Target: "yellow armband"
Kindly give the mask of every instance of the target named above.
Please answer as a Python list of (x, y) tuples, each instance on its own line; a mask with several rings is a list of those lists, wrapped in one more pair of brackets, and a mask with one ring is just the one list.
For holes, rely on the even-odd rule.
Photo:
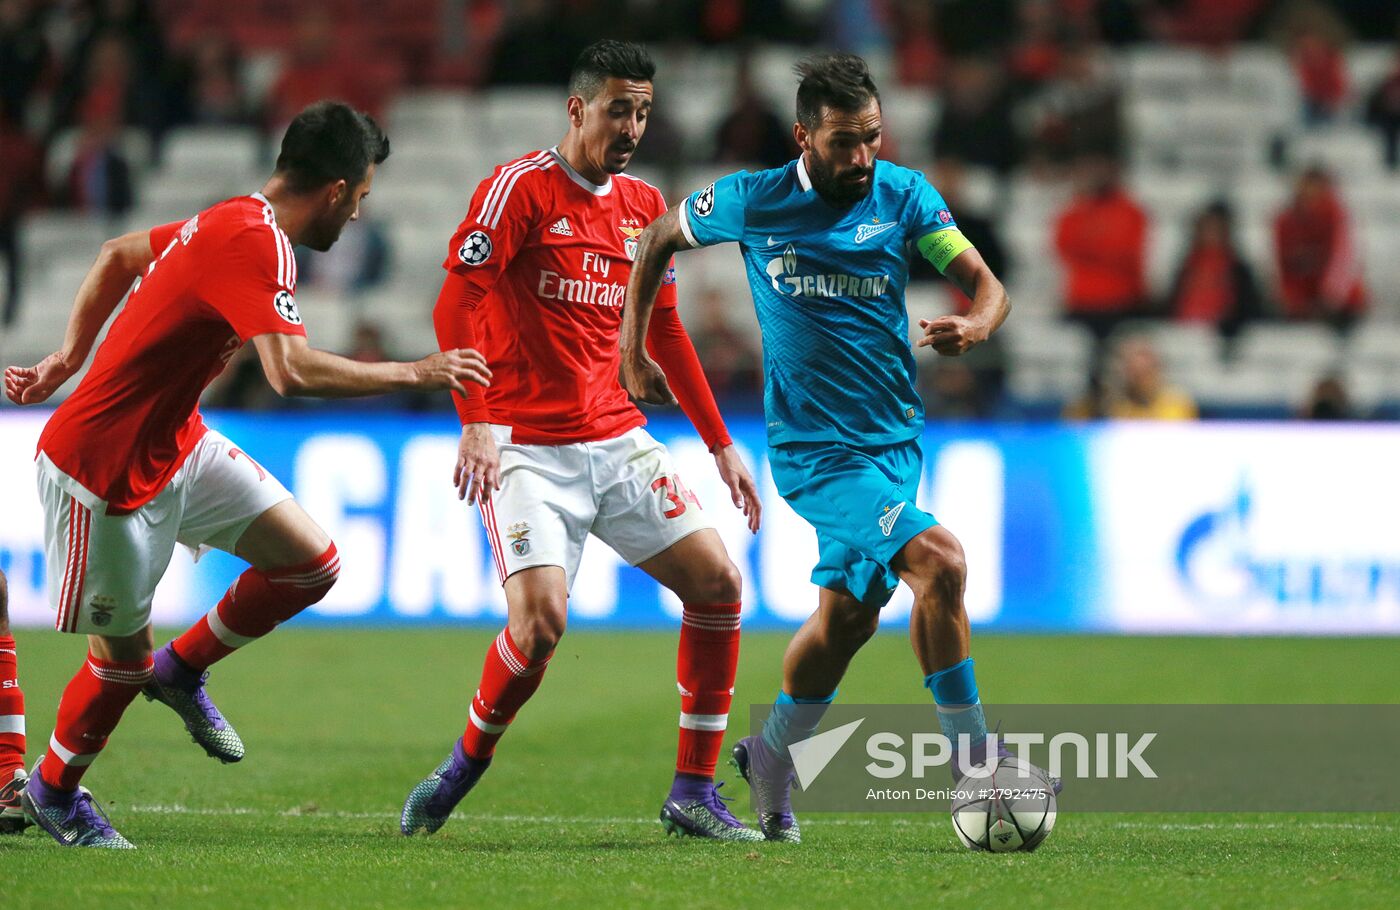
[(940, 274), (944, 273), (948, 265), (961, 253), (974, 246), (957, 228), (948, 228), (927, 234), (917, 241), (917, 247), (922, 256), (933, 264)]

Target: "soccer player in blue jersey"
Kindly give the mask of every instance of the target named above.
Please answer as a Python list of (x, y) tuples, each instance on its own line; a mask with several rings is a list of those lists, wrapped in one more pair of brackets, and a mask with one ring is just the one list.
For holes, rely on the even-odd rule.
[(967, 768), (985, 760), (986, 727), (969, 654), (969, 624), (963, 602), (966, 560), (957, 538), (915, 503), (921, 472), (924, 411), (917, 392), (904, 295), (912, 247), (972, 298), (969, 314), (918, 320), (923, 333), (916, 345), (955, 357), (988, 338), (1006, 319), (1010, 302), (1000, 282), (961, 233), (941, 196), (920, 173), (878, 159), (883, 129), (879, 94), (863, 59), (836, 53), (800, 63), (794, 134), (802, 156), (783, 168), (725, 176), (657, 219), (641, 234), (627, 291), (621, 340), (623, 380), (633, 397), (656, 404), (674, 401), (664, 374), (647, 355), (645, 341), (652, 305), (673, 252), (726, 242), (739, 243), (763, 337), (767, 431), (772, 474), (781, 496), (817, 530), (820, 554), (811, 579), (821, 588), (817, 610), (795, 635), (785, 654), (783, 687), (760, 736), (744, 738), (734, 748), (735, 763), (750, 784), (762, 831), (769, 840), (800, 842), (789, 799), (792, 771), (788, 746), (811, 735), (854, 654), (876, 630), (880, 613), (901, 578), (915, 593), (909, 633), (926, 688), (931, 689), (944, 735), (969, 747), (958, 759)]

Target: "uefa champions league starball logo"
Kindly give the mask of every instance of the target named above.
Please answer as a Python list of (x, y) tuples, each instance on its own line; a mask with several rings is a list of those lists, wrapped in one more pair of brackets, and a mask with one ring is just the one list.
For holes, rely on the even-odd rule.
[(274, 298), (274, 307), (276, 311), (283, 320), (294, 325), (299, 325), (303, 322), (292, 294), (285, 290), (279, 290)]
[(492, 243), (490, 239), (484, 232), (477, 231), (469, 234), (458, 251), (459, 259), (465, 264), (473, 267), (482, 265), (488, 260), (492, 252)]
[(715, 185), (712, 183), (696, 197), (693, 207), (695, 214), (700, 217), (706, 217), (712, 212), (714, 203)]

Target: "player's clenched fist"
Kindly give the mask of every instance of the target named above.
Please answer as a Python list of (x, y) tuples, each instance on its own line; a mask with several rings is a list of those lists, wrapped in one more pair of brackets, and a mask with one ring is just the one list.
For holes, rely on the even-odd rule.
[(624, 355), (622, 362), (622, 376), (624, 385), (629, 394), (637, 401), (649, 404), (664, 405), (674, 405), (676, 401), (665, 376), (658, 364), (645, 354), (630, 356)]
[(457, 349), (430, 355), (414, 364), (420, 386), (425, 389), (448, 389), (466, 395), (465, 383), (473, 383), (483, 386), (490, 386), (491, 373), (483, 356), (474, 349)]
[(960, 355), (986, 339), (991, 334), (983, 325), (969, 318), (957, 316), (945, 316), (933, 320), (919, 319), (919, 326), (924, 329), (924, 337), (917, 342), (916, 347), (931, 346), (938, 354), (955, 356)]
[(488, 423), (471, 423), (464, 425), (459, 445), (459, 452), (453, 477), (453, 482), (459, 492), (459, 499), (465, 499), (469, 505), (486, 501), (494, 490), (499, 489), (499, 453)]

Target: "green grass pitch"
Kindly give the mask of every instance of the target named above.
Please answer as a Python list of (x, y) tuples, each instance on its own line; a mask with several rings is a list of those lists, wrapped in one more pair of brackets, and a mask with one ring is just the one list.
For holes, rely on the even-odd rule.
[[(1044, 848), (1032, 855), (975, 855), (958, 846), (946, 814), (806, 817), (803, 845), (732, 846), (665, 838), (655, 818), (670, 778), (676, 733), (673, 633), (569, 633), (542, 688), (501, 744), (493, 769), (438, 836), (406, 839), (397, 835), (397, 813), (406, 791), (444, 756), (460, 729), (491, 632), (485, 630), (327, 631), (291, 627), (216, 667), (210, 691), (246, 739), (248, 759), (227, 768), (202, 755), (167, 709), (138, 699), (86, 781), (138, 853), (62, 850), (35, 829), (0, 841), (0, 908), (226, 907), (385, 908), (525, 906), (840, 907), (1391, 907), (1400, 905), (1400, 815), (1065, 815)], [(1003, 702), (1390, 702), (1400, 690), (1395, 640), (1168, 639), (980, 636), (973, 643), (983, 693)], [(82, 658), (81, 641), (51, 632), (20, 630), (21, 677), (28, 701), (31, 753), (46, 743), (60, 689)], [(917, 703), (927, 697), (903, 635), (879, 635), (858, 658), (842, 690), (845, 701)], [(770, 700), (777, 688), (784, 633), (746, 635), (732, 728), (746, 725), (748, 703)], [(722, 765), (738, 810), (748, 815), (745, 787)]]

